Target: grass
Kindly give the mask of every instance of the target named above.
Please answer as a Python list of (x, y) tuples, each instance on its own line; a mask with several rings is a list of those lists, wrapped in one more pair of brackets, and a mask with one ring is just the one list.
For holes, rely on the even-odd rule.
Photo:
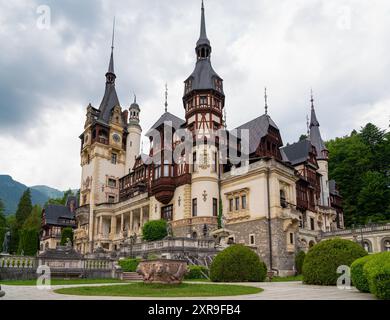
[(276, 276), (272, 278), (272, 282), (282, 282), (299, 281), (303, 281), (303, 277), (302, 275), (298, 275), (296, 276), (292, 276), (282, 277)]
[[(69, 285), (90, 284), (98, 284), (115, 283), (119, 283), (123, 282), (123, 281), (116, 279), (52, 279), (50, 284), (54, 286), (59, 285)], [(36, 280), (18, 280), (16, 281), (0, 281), (0, 285), (19, 286), (35, 286), (37, 282)]]
[(125, 285), (115, 286), (84, 287), (57, 289), (54, 292), (61, 294), (88, 296), (103, 296), (126, 297), (200, 297), (223, 296), (235, 296), (259, 293), (263, 291), (263, 289), (248, 286), (228, 285), (200, 284), (193, 284), (183, 283), (179, 285), (148, 284), (140, 283), (134, 283)]

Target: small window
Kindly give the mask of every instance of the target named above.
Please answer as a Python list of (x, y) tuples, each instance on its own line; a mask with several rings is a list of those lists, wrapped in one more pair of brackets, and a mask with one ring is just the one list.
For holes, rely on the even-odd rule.
[(112, 152), (111, 159), (111, 163), (113, 164), (117, 164), (117, 154), (113, 153)]
[(216, 217), (218, 216), (218, 200), (215, 198), (213, 198), (213, 216)]
[(288, 234), (290, 235), (290, 244), (294, 244), (294, 234), (292, 233)]
[(194, 152), (193, 155), (193, 170), (191, 171), (196, 172), (197, 170), (196, 163), (197, 159), (196, 156), (196, 152)]
[(197, 216), (197, 200), (196, 198), (192, 200), (192, 216), (195, 217)]
[(249, 241), (250, 245), (255, 245), (255, 235), (251, 234), (249, 237)]
[(310, 222), (311, 230), (315, 230), (315, 223), (314, 218), (310, 218)]
[(117, 181), (114, 179), (110, 179), (112, 178), (108, 179), (108, 186), (112, 188), (116, 188), (117, 184)]
[(108, 196), (108, 203), (115, 203), (115, 196)]
[(207, 96), (200, 96), (200, 105), (207, 105)]
[(246, 195), (242, 195), (241, 198), (241, 205), (243, 210), (247, 209), (247, 197)]
[(173, 217), (173, 205), (169, 205), (171, 206), (168, 206), (161, 208), (161, 218), (164, 220), (168, 221), (172, 221)]
[(238, 211), (239, 209), (239, 205), (240, 199), (241, 198), (237, 197), (235, 199), (235, 210)]
[(233, 210), (233, 199), (229, 199), (229, 212), (232, 212)]

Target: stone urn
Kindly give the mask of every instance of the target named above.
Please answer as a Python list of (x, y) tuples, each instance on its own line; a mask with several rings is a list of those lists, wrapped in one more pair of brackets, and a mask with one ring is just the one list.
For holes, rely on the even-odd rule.
[(138, 264), (137, 273), (143, 277), (144, 283), (176, 284), (180, 284), (182, 281), (184, 276), (188, 271), (187, 262), (182, 260), (157, 259), (159, 260), (142, 261)]

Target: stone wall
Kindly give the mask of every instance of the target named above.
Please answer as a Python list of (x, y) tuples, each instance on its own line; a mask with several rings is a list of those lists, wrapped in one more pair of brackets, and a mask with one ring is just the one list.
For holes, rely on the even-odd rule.
[[(268, 220), (263, 218), (264, 219), (259, 219), (226, 225), (226, 228), (231, 231), (234, 238), (235, 243), (247, 245), (255, 250), (260, 257), (266, 264), (268, 269), (270, 268), (270, 254), (269, 243)], [(278, 274), (283, 276), (295, 274), (294, 265), (295, 255), (294, 251), (290, 252), (287, 247), (287, 235), (283, 228), (283, 219), (272, 219), (271, 222), (272, 244), (272, 266), (275, 271), (278, 271)], [(250, 236), (254, 234), (255, 240), (254, 246), (250, 244)]]

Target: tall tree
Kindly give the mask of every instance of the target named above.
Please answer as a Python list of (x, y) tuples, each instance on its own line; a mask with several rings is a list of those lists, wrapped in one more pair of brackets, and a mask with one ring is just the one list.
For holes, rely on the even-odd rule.
[(1, 199), (0, 200), (0, 253), (2, 250), (3, 242), (5, 233), (6, 233), (7, 226), (6, 219), (4, 213), (4, 205)]
[(21, 228), (26, 220), (29, 216), (31, 213), (33, 207), (32, 205), (31, 196), (31, 192), (29, 188), (23, 193), (23, 194), (21, 198), (20, 199), (16, 213), (16, 220), (19, 228)]
[(25, 255), (34, 256), (37, 252), (39, 248), (39, 236), (41, 224), (41, 217), (42, 209), (39, 205), (35, 205), (31, 213), (24, 223), (20, 231), (20, 236), (18, 250), (19, 255), (22, 251)]
[(384, 221), (389, 220), (390, 197), (388, 193), (390, 184), (390, 134), (369, 123), (358, 132), (355, 129), (350, 135), (342, 138), (337, 138), (328, 142), (327, 146), (330, 152), (329, 165), (329, 177), (337, 181), (342, 196), (345, 216), (345, 222), (348, 227), (354, 224), (364, 224), (370, 221)]

